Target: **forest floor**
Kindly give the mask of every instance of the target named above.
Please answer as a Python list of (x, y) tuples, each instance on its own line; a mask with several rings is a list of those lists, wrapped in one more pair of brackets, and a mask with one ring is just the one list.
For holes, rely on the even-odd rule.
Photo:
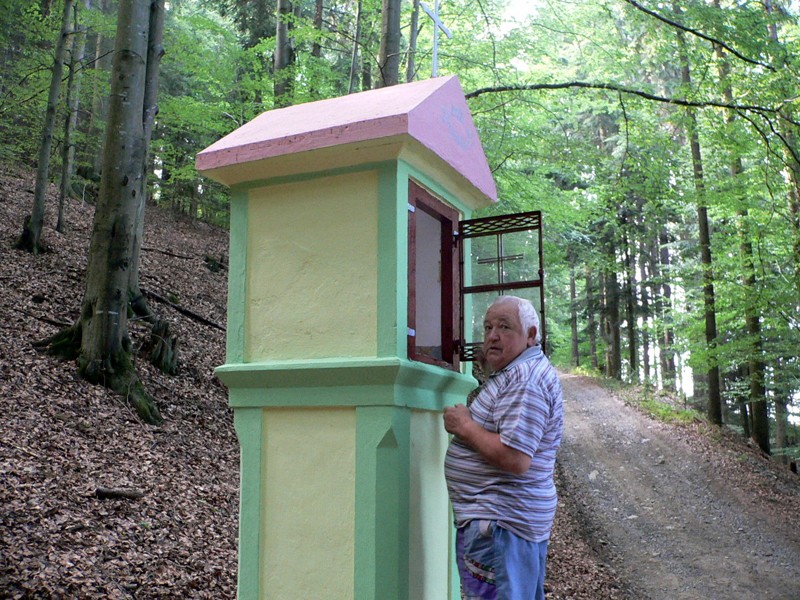
[[(93, 210), (87, 202), (67, 200), (67, 232), (54, 233), (56, 197), (51, 188), (45, 236), (50, 252), (35, 257), (11, 248), (32, 203), (34, 184), (31, 172), (0, 165), (0, 550), (0, 598), (153, 599), (234, 599), (236, 586), (238, 507), (238, 447), (226, 393), (212, 370), (224, 362), (227, 273), (215, 264), (227, 264), (227, 232), (148, 206), (140, 281), (155, 311), (168, 320), (180, 340), (179, 374), (170, 378), (154, 371), (144, 360), (136, 360), (140, 376), (157, 401), (165, 421), (159, 428), (142, 424), (123, 400), (76, 377), (74, 364), (59, 362), (35, 350), (34, 344), (73, 322), (80, 308)], [(566, 430), (557, 473), (560, 501), (548, 562), (548, 600), (800, 599), (800, 484), (797, 477), (734, 437), (702, 425), (680, 426), (655, 422), (591, 379), (564, 374)], [(140, 491), (139, 499), (99, 499), (96, 490), (104, 487)], [(137, 345), (145, 338), (146, 328), (134, 322), (130, 327)]]

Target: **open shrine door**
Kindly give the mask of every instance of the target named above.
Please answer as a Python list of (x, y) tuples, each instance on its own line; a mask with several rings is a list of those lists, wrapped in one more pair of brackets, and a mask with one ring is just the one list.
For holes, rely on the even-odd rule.
[(541, 211), (520, 213), (460, 221), (457, 242), (459, 248), (460, 282), (470, 281), (472, 285), (460, 287), (460, 338), (457, 345), (461, 360), (470, 361), (475, 359), (475, 351), (480, 348), (483, 338), (483, 318), (487, 309), (498, 296), (503, 294), (519, 296), (531, 301), (539, 314), (542, 349), (546, 351), (546, 331)]

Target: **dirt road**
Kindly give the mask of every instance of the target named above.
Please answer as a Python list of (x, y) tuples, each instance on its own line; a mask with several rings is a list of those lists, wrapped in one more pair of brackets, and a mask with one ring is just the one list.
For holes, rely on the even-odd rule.
[(615, 569), (632, 600), (800, 600), (800, 530), (795, 509), (800, 506), (800, 485), (793, 474), (777, 474), (756, 452), (736, 452), (721, 439), (718, 444), (697, 432), (653, 421), (588, 379), (562, 373), (565, 402), (565, 434), (558, 460), (562, 485), (573, 510), (577, 510), (591, 546)]

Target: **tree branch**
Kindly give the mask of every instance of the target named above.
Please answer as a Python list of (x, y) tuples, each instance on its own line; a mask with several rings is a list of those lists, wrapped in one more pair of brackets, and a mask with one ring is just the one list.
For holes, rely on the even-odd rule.
[(732, 104), (708, 100), (704, 101), (693, 101), (685, 99), (662, 96), (636, 89), (611, 83), (597, 83), (577, 81), (570, 82), (533, 84), (508, 85), (494, 86), (478, 89), (464, 95), (468, 100), (489, 93), (495, 93), (542, 90), (554, 90), (576, 88), (607, 90), (634, 95), (649, 100), (686, 107), (705, 108), (711, 107), (729, 109), (739, 111), (749, 111), (761, 114), (766, 113), (778, 113), (780, 109), (754, 105)]
[(174, 309), (180, 313), (208, 326), (215, 328), (222, 331), (226, 331), (225, 327), (202, 316), (190, 310), (180, 306), (172, 302), (168, 299), (154, 292), (147, 290), (141, 290), (145, 295), (151, 298), (167, 305)]
[(175, 253), (167, 250), (163, 250), (158, 248), (142, 246), (141, 250), (146, 251), (152, 252), (156, 252), (168, 256), (184, 259), (194, 259), (195, 257), (193, 256)]
[(720, 40), (711, 37), (699, 31), (670, 20), (663, 16), (642, 6), (633, 0), (623, 0), (638, 10), (670, 26), (684, 31), (709, 42), (718, 45), (737, 57), (742, 60), (751, 64), (761, 66), (771, 71), (776, 71), (775, 67), (763, 62), (748, 58)]
[(99, 499), (125, 499), (136, 500), (141, 498), (144, 496), (144, 492), (136, 489), (128, 488), (113, 488), (97, 487), (94, 494)]
[(14, 307), (14, 310), (27, 316), (33, 318), (37, 319), (41, 321), (57, 327), (62, 328), (68, 327), (72, 324), (69, 323), (53, 319), (46, 316), (36, 315), (29, 312), (25, 310), (20, 308)]

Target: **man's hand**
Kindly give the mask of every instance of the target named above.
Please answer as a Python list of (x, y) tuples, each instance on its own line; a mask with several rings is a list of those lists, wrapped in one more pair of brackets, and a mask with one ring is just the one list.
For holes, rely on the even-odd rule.
[(452, 407), (445, 407), (443, 415), (444, 421), (444, 426), (447, 432), (458, 436), (462, 437), (466, 429), (472, 421), (471, 413), (467, 407), (463, 404), (458, 404)]
[(447, 432), (457, 436), (483, 456), (489, 463), (503, 470), (519, 475), (525, 473), (531, 465), (531, 457), (502, 443), (499, 434), (487, 430), (473, 420), (469, 410), (464, 404), (458, 404), (452, 407), (445, 407), (443, 413), (444, 425)]

